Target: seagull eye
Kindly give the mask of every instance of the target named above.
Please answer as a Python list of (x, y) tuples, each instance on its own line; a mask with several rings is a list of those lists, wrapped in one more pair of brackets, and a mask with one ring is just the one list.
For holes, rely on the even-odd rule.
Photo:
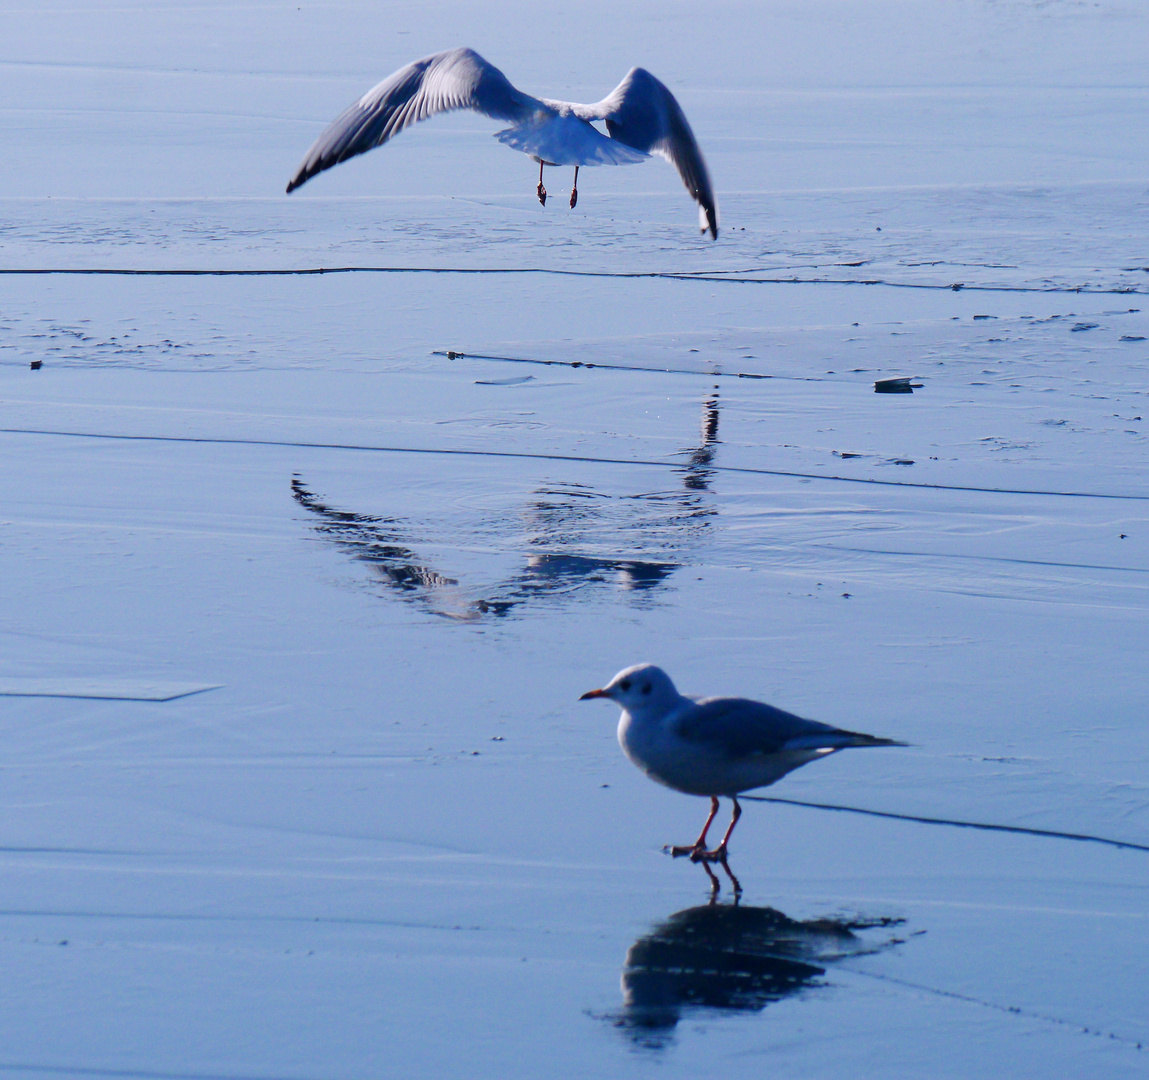
[(624, 680), (619, 683), (619, 688), (623, 691), (629, 691), (631, 684), (629, 680)]
[(645, 683), (642, 689), (642, 693), (645, 695), (649, 695), (652, 691), (653, 688), (651, 683)]

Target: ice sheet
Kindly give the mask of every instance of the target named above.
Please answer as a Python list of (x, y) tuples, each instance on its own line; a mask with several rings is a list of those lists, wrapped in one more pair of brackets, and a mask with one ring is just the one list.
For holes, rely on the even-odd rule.
[[(504, 1076), (1135, 1077), (1146, 1070), (1149, 515), (1145, 429), (1148, 357), (1146, 13), (1124, 2), (817, 3), (581, 5), (550, 13), (533, 5), (73, 2), (6, 10), (0, 84), (11, 163), (1, 176), (0, 364), (0, 677), (27, 686), (196, 684), (216, 691), (165, 701), (3, 697), (0, 952), (12, 991), (0, 1018), (0, 1070), (30, 1076), (257, 1077)], [(489, 137), (498, 125), (455, 113), (282, 195), (287, 178), (322, 125), (376, 80), (416, 56), (467, 43), (532, 93), (595, 101), (640, 63), (678, 94), (712, 167), (724, 227), (717, 244), (698, 236), (692, 202), (663, 162), (580, 176), (579, 208), (534, 202), (534, 165)], [(836, 754), (762, 794), (899, 818), (750, 802), (732, 845), (743, 901), (710, 906), (704, 872), (659, 852), (696, 835), (706, 803), (650, 785), (618, 752), (611, 709), (575, 699), (628, 663), (661, 663), (686, 692), (746, 694), (830, 723), (907, 740), (911, 748)], [(874, 381), (901, 375), (923, 384), (911, 395), (875, 395)], [(906, 817), (1021, 829), (989, 833)]]

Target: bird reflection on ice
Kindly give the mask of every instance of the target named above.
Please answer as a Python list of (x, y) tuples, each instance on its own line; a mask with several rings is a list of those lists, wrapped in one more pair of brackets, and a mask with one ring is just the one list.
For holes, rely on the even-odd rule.
[(718, 440), (719, 416), (719, 401), (718, 388), (716, 385), (703, 404), (700, 446), (683, 452), (688, 454), (688, 464), (684, 471), (684, 487), (693, 490), (707, 490), (713, 473), (712, 466)]
[(686, 1015), (696, 1016), (715, 1009), (724, 1012), (754, 1012), (810, 987), (817, 987), (828, 966), (843, 959), (879, 951), (902, 942), (894, 936), (878, 942), (864, 941), (857, 932), (897, 925), (902, 919), (814, 919), (799, 922), (772, 908), (712, 903), (679, 911), (657, 925), (628, 950), (622, 977), (623, 1008), (607, 1017), (637, 1045), (657, 1049), (670, 1044), (676, 1024)]
[(462, 620), (474, 620), (487, 615), (504, 616), (523, 603), (546, 599), (560, 599), (586, 587), (607, 585), (626, 591), (651, 590), (671, 575), (679, 564), (672, 561), (600, 557), (552, 550), (575, 540), (553, 529), (555, 512), (573, 507), (582, 496), (602, 497), (574, 486), (537, 492), (527, 512), (535, 531), (527, 546), (545, 546), (553, 549), (524, 553), (522, 568), (501, 580), (478, 588), (464, 586), (460, 581), (427, 564), (407, 535), (415, 529), (413, 522), (346, 511), (327, 505), (295, 476), (292, 481), (292, 493), (297, 502), (320, 519), (314, 529), (352, 557), (369, 564), (377, 579), (404, 599), (416, 603), (434, 613)]
[[(336, 508), (311, 491), (297, 473), (290, 482), (296, 502), (316, 518), (313, 529), (344, 552), (367, 565), (391, 593), (437, 614), (464, 621), (505, 615), (527, 602), (564, 599), (584, 589), (604, 586), (638, 594), (659, 587), (681, 566), (680, 556), (696, 543), (717, 512), (707, 498), (718, 431), (718, 397), (715, 391), (703, 403), (701, 444), (683, 451), (688, 460), (679, 470), (683, 489), (616, 497), (607, 496), (582, 483), (553, 484), (536, 490), (518, 514), (476, 521), (462, 532), (457, 524), (450, 531), (456, 537), (469, 534), (474, 546), (522, 553), (522, 567), (492, 583), (470, 586), (430, 565), (429, 557), (418, 552), (419, 544), (442, 550), (442, 541), (420, 538), (417, 533), (430, 531), (428, 525), (408, 519), (367, 514)], [(644, 557), (616, 557), (589, 553), (586, 549), (628, 543)]]

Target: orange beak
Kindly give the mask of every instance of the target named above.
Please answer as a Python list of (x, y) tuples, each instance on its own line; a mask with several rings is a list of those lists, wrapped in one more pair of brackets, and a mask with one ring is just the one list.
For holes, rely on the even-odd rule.
[(610, 694), (602, 689), (593, 689), (581, 695), (579, 700), (586, 700), (598, 698), (609, 698)]

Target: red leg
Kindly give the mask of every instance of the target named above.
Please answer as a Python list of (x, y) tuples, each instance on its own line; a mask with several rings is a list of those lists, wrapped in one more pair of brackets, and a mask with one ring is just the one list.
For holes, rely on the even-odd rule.
[(741, 807), (736, 797), (731, 797), (734, 805), (732, 819), (720, 844), (711, 851), (700, 850), (690, 856), (696, 860), (702, 860), (717, 861), (725, 863), (727, 855), (727, 848), (729, 840), (742, 813)]
[(675, 857), (688, 855), (693, 858), (705, 851), (707, 833), (719, 809), (719, 799), (715, 796), (711, 796), (711, 809), (700, 835), (693, 845), (687, 846), (674, 846), (669, 848), (670, 854)]
[(721, 890), (721, 884), (719, 879), (710, 868), (709, 864), (705, 860), (700, 863), (706, 872), (710, 882), (711, 895), (710, 896), (710, 902), (712, 906)]
[(543, 163), (540, 161), (539, 181), (537, 187), (537, 195), (541, 204), (545, 207), (547, 193), (543, 183)]
[(578, 194), (577, 191), (577, 181), (579, 166), (575, 165), (574, 179), (570, 199), (570, 208), (576, 208)]
[[(742, 893), (742, 888), (740, 882), (730, 869), (725, 855), (722, 859), (718, 860), (724, 871), (731, 881), (733, 893), (736, 904)], [(708, 868), (708, 863), (703, 860), (702, 865)]]

